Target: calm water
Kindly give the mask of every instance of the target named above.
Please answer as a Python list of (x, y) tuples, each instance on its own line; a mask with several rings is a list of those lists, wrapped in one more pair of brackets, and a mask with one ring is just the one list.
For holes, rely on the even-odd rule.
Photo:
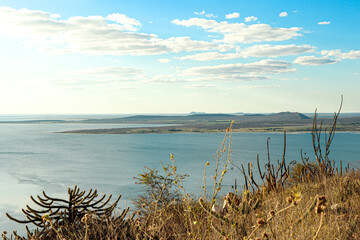
[[(173, 152), (179, 173), (188, 173), (190, 176), (185, 185), (188, 192), (200, 194), (203, 183), (203, 175), (204, 165), (208, 160), (210, 164), (207, 176), (211, 176), (215, 163), (212, 156), (218, 150), (225, 134), (159, 134), (137, 135), (89, 135), (55, 134), (54, 132), (77, 129), (102, 128), (108, 128), (124, 126), (117, 124), (96, 125), (88, 124), (0, 124), (0, 230), (24, 229), (22, 225), (13, 223), (5, 218), (5, 211), (21, 217), (20, 209), (31, 202), (29, 196), (40, 194), (43, 189), (50, 195), (57, 196), (65, 196), (68, 187), (76, 184), (85, 190), (96, 188), (100, 192), (116, 195), (123, 194), (120, 208), (130, 204), (129, 199), (136, 197), (140, 190), (133, 178), (143, 171), (144, 166), (161, 169), (160, 161), (170, 164), (169, 155)], [(270, 137), (270, 151), (273, 162), (282, 157), (283, 135), (271, 133), (233, 133), (232, 138), (232, 160), (237, 165), (257, 160), (255, 155), (259, 154), (262, 162), (266, 162), (266, 139)], [(337, 133), (334, 139), (330, 157), (357, 165), (360, 161), (360, 134), (350, 133)], [(287, 161), (300, 160), (300, 147), (312, 157), (311, 135), (307, 133), (287, 135), (287, 150), (286, 157)], [(224, 181), (225, 188), (230, 188), (236, 177), (241, 184), (242, 179), (239, 172), (236, 168), (229, 171)], [(212, 185), (209, 178), (208, 184)], [(125, 125), (131, 127), (135, 125)]]

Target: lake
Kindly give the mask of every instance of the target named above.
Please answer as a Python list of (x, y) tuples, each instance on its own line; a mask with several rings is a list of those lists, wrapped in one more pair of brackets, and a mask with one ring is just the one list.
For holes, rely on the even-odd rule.
[[(130, 199), (136, 197), (139, 193), (140, 189), (133, 178), (144, 170), (144, 166), (161, 169), (160, 160), (164, 163), (170, 163), (170, 153), (174, 154), (179, 173), (186, 173), (190, 175), (184, 184), (188, 193), (201, 194), (201, 186), (203, 186), (203, 174), (205, 162), (210, 161), (207, 184), (212, 185), (211, 178), (215, 164), (213, 156), (219, 148), (224, 137), (222, 133), (194, 134), (101, 135), (89, 135), (59, 134), (55, 132), (79, 129), (126, 127), (144, 126), (145, 125), (97, 124), (0, 124), (0, 231), (18, 229), (21, 233), (25, 226), (7, 220), (5, 212), (22, 218), (21, 209), (27, 204), (31, 204), (30, 195), (41, 194), (42, 190), (53, 196), (66, 196), (68, 187), (73, 187), (76, 183), (83, 191), (94, 187), (101, 193), (117, 195), (122, 193), (120, 208), (131, 205)], [(283, 134), (275, 133), (232, 133), (231, 157), (234, 164), (238, 166), (242, 163), (255, 162), (257, 153), (263, 165), (267, 161), (266, 148), (266, 140), (270, 137), (270, 151), (273, 162), (282, 157), (283, 145)], [(360, 159), (360, 134), (354, 133), (336, 133), (331, 150), (331, 158), (358, 166)], [(287, 134), (287, 144), (286, 157), (287, 161), (296, 160), (300, 161), (300, 149), (313, 156), (311, 135), (306, 132), (296, 134)], [(224, 192), (230, 189), (236, 177), (238, 184), (243, 185), (243, 180), (239, 171), (235, 167), (228, 171), (224, 180)]]

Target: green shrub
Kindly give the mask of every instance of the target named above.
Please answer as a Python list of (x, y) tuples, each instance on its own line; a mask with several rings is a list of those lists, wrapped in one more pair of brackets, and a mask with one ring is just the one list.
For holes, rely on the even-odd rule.
[(138, 177), (133, 178), (137, 180), (135, 184), (140, 184), (142, 187), (143, 193), (138, 196), (138, 198), (132, 200), (135, 205), (137, 209), (143, 212), (152, 211), (148, 208), (167, 206), (170, 202), (174, 201), (178, 202), (181, 201), (181, 194), (179, 188), (181, 180), (182, 182), (189, 175), (185, 174), (183, 175), (177, 173), (173, 155), (171, 154), (170, 160), (173, 160), (173, 165), (167, 164), (166, 165), (161, 162), (163, 173), (160, 172), (154, 168), (153, 169), (146, 167), (143, 173), (138, 175)]

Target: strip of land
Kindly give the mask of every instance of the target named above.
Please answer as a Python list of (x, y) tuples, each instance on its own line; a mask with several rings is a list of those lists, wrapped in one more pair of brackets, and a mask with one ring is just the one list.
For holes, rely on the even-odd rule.
[[(233, 121), (233, 132), (282, 132), (285, 130), (289, 132), (308, 132), (312, 130), (312, 125), (313, 119), (300, 113), (294, 112), (282, 112), (280, 113), (265, 115), (260, 114), (244, 115), (240, 116), (228, 114), (197, 114), (185, 116), (158, 116), (140, 115), (128, 117), (108, 119), (91, 119), (80, 121), (83, 123), (93, 123), (129, 124), (169, 124), (169, 126), (153, 127), (120, 128), (100, 129), (92, 129), (65, 131), (60, 133), (83, 134), (149, 134), (172, 133), (210, 133), (223, 132)], [(350, 132), (355, 132), (360, 131), (360, 117), (340, 118), (338, 120), (337, 131)], [(333, 119), (329, 118), (319, 118), (318, 123), (323, 122), (323, 128), (328, 128), (333, 124)]]

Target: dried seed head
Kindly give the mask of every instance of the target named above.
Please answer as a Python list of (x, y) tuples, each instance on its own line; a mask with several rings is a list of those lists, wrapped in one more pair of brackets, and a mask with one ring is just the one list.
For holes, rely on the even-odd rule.
[(265, 220), (262, 218), (260, 218), (257, 220), (257, 224), (261, 226), (266, 224)]
[(82, 217), (81, 222), (86, 223), (88, 221), (89, 217), (89, 216), (90, 215), (86, 214)]
[(319, 196), (318, 199), (320, 201), (322, 201), (326, 202), (327, 201), (326, 196)]
[(315, 208), (315, 212), (319, 214), (319, 213), (324, 212), (325, 208), (326, 210), (326, 205), (317, 205)]
[(316, 213), (320, 213), (324, 211), (326, 208), (326, 203), (327, 201), (326, 196), (319, 196), (317, 200), (317, 202), (315, 210)]
[(291, 197), (287, 197), (286, 200), (290, 205), (293, 201), (293, 198), (290, 196)]
[(273, 210), (272, 209), (269, 213), (270, 216), (273, 217), (275, 216), (275, 211)]
[(42, 216), (42, 217), (43, 222), (47, 222), (45, 221), (50, 222), (51, 222), (51, 220), (48, 214), (46, 214)]
[(318, 199), (317, 204), (320, 205), (326, 205), (327, 201), (326, 196), (319, 196)]
[(320, 206), (321, 207), (316, 206), (315, 209), (315, 213), (319, 214), (323, 212), (324, 212), (325, 208), (326, 207)]

